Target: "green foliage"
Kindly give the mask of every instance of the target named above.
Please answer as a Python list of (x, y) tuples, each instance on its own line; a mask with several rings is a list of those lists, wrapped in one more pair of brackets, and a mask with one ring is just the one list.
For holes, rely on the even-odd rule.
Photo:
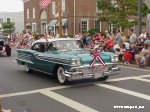
[(71, 34), (69, 34), (65, 37), (73, 38), (74, 36)]
[[(117, 2), (111, 2), (111, 0), (97, 0), (97, 6), (101, 11), (102, 9), (102, 12), (98, 14), (99, 18), (100, 21), (104, 21), (108, 23), (108, 24), (112, 23), (117, 25), (118, 29), (120, 27), (124, 29), (127, 28), (129, 28), (135, 25), (137, 25), (138, 21), (138, 0), (113, 0)], [(146, 15), (149, 11), (147, 7), (143, 1), (142, 8), (142, 15), (143, 17), (146, 16)]]
[(38, 40), (40, 37), (40, 35), (36, 33), (34, 33), (33, 36), (35, 40)]
[(4, 35), (5, 34), (10, 34), (10, 35), (14, 32), (15, 28), (14, 24), (15, 26), (15, 23), (13, 22), (4, 22), (3, 24), (2, 22), (2, 27)]
[(88, 30), (88, 32), (90, 35), (91, 36), (92, 36), (96, 33), (94, 32), (99, 32), (99, 29), (92, 29)]

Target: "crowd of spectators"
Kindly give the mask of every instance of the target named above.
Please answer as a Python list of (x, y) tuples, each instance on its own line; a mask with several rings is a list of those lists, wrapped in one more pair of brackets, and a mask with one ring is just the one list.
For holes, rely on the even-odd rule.
[(41, 35), (37, 33), (33, 33), (29, 32), (28, 33), (22, 34), (15, 33), (13, 37), (11, 39), (11, 45), (17, 47), (15, 48), (20, 48), (27, 49), (31, 47), (32, 43), (36, 40), (43, 38), (54, 38), (54, 35), (49, 33), (50, 34), (41, 34)]
[[(95, 32), (95, 34), (91, 36), (89, 33), (79, 34), (74, 36), (74, 38), (82, 40), (87, 49), (94, 49), (100, 52), (112, 52), (118, 54), (119, 58), (119, 61), (125, 63), (123, 64), (128, 64), (135, 63), (139, 66), (150, 66), (150, 48), (149, 50), (150, 42), (150, 37), (149, 33), (145, 33), (147, 32), (143, 29), (141, 34), (136, 34), (134, 30), (132, 29), (130, 29), (129, 34), (128, 36), (125, 36), (124, 33), (119, 30), (115, 33), (110, 32), (106, 30), (104, 33), (100, 32)], [(30, 48), (30, 47), (35, 40), (42, 38), (57, 38), (52, 34), (45, 34), (39, 35), (39, 33), (37, 38), (36, 35), (31, 33), (21, 34), (15, 33), (11, 40), (12, 41), (12, 45), (18, 48), (24, 48), (22, 49)]]
[(88, 33), (83, 34), (83, 36), (79, 35), (76, 35), (75, 38), (81, 38), (85, 46), (89, 49), (95, 49), (98, 51), (103, 52), (112, 52), (118, 54), (119, 58), (119, 61), (125, 63), (123, 64), (128, 64), (135, 63), (139, 66), (150, 66), (150, 37), (149, 33), (145, 33), (147, 32), (143, 29), (141, 34), (139, 34), (139, 35), (134, 32), (134, 29), (130, 29), (129, 34), (128, 36), (124, 36), (124, 33), (119, 30), (114, 34), (111, 32), (110, 34), (107, 30), (103, 33), (99, 32), (94, 32), (96, 33), (92, 36)]

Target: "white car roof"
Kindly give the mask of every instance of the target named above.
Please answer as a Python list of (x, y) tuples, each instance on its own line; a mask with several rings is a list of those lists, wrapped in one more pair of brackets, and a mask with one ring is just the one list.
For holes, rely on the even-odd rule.
[[(52, 39), (48, 39), (48, 42), (56, 41), (61, 40), (77, 40), (79, 39), (71, 38), (50, 38)], [(41, 42), (46, 42), (46, 39), (40, 39), (35, 41), (31, 44), (33, 45), (34, 43)]]

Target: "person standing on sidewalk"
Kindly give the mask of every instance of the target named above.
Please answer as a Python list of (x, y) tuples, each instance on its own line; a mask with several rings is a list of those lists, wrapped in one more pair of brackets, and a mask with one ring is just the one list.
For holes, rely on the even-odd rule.
[(129, 31), (130, 35), (129, 42), (130, 43), (130, 47), (133, 45), (135, 45), (137, 41), (137, 36), (134, 32), (134, 29), (130, 29), (130, 33)]

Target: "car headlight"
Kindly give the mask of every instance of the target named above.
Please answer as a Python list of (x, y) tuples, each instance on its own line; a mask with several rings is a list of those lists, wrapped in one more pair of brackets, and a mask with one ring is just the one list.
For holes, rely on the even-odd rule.
[(81, 63), (81, 60), (71, 60), (71, 65), (76, 66), (81, 65), (82, 61)]
[(112, 62), (118, 62), (119, 60), (118, 56), (112, 56), (111, 61)]

